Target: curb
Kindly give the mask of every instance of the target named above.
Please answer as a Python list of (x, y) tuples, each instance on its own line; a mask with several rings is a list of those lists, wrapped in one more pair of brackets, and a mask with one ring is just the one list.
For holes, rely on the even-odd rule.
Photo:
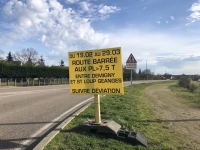
[(42, 139), (42, 141), (32, 150), (42, 150), (55, 136), (73, 119), (86, 109), (92, 102), (89, 103), (82, 108), (77, 111), (71, 116), (69, 117), (65, 120), (57, 127), (45, 137)]

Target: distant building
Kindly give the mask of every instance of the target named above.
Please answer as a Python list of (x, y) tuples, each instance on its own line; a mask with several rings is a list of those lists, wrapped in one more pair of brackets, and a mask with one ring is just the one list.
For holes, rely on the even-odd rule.
[(0, 60), (0, 62), (13, 64), (16, 65), (22, 66), (22, 62), (20, 61), (8, 61), (8, 62), (4, 60)]
[(177, 78), (175, 76), (171, 76), (170, 80), (171, 79), (172, 80), (176, 80)]

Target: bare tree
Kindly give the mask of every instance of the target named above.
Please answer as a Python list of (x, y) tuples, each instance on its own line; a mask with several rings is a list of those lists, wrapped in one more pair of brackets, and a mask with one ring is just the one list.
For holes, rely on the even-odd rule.
[(20, 61), (24, 64), (26, 64), (26, 63), (34, 65), (37, 64), (39, 58), (38, 56), (38, 52), (32, 48), (26, 48), (28, 49), (24, 49), (19, 52), (16, 52), (14, 55), (14, 59), (18, 61)]
[(45, 61), (42, 55), (41, 55), (39, 60), (38, 61), (37, 65), (38, 63), (38, 66), (45, 66)]
[(0, 49), (0, 60), (3, 60), (3, 56), (2, 56), (4, 53), (4, 51)]

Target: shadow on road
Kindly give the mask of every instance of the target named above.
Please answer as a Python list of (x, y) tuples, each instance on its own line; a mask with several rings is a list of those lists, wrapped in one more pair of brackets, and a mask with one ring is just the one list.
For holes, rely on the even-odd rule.
[(12, 139), (6, 140), (1, 140), (0, 138), (0, 149), (13, 149), (17, 147), (23, 148), (27, 146), (17, 143), (15, 143)]
[[(30, 122), (14, 123), (8, 123), (0, 124), (0, 126), (8, 126), (13, 125), (13, 126), (17, 125), (21, 125), (38, 124), (43, 124), (54, 123), (54, 124), (50, 129), (49, 128), (47, 132), (40, 136), (34, 137), (21, 138), (11, 139), (0, 139), (0, 149), (17, 149), (15, 148), (25, 149), (29, 150), (34, 148), (40, 141), (52, 131), (56, 129), (57, 126), (61, 123), (68, 117), (74, 116), (72, 115), (74, 114), (69, 114), (69, 116), (68, 116), (62, 120), (61, 121), (57, 121), (41, 122)], [(29, 145), (27, 145), (19, 144), (26, 140), (30, 140), (33, 142)], [(62, 130), (61, 128), (60, 130)]]

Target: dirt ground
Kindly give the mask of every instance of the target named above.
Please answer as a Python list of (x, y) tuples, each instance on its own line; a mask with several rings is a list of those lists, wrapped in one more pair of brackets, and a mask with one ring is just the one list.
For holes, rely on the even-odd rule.
[(182, 143), (187, 149), (200, 150), (200, 109), (191, 105), (185, 100), (180, 97), (177, 97), (176, 93), (173, 92), (168, 88), (172, 83), (169, 84), (157, 85), (152, 88), (147, 89), (147, 93), (152, 99), (150, 100), (152, 105), (151, 105), (156, 114), (156, 117), (164, 122), (168, 122), (169, 123), (167, 127), (165, 128), (174, 128), (174, 129), (183, 133), (187, 136), (184, 143)]

